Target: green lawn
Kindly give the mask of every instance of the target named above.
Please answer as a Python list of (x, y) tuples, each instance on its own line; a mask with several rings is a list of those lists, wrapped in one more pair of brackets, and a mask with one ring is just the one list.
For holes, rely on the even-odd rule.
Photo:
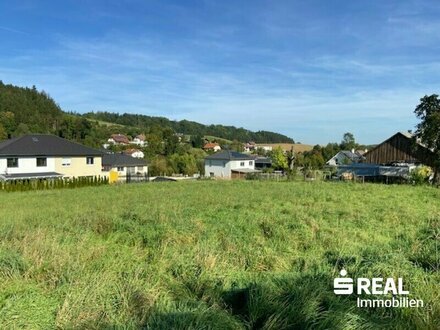
[[(440, 188), (334, 183), (256, 182), (223, 182), (201, 181), (191, 182), (139, 184), (19, 193), (0, 193), (0, 328), (70, 328), (119, 328), (266, 329), (391, 329), (435, 329), (440, 323), (439, 255), (440, 219)], [(403, 277), (412, 297), (425, 300), (425, 308), (393, 309), (361, 309), (356, 307), (355, 296), (336, 296), (333, 292), (333, 280), (343, 266), (351, 277)]]

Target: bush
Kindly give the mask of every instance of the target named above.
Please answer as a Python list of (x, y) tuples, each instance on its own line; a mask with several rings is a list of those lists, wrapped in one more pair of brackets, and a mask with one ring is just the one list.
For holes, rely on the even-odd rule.
[(429, 180), (432, 174), (433, 173), (431, 168), (427, 166), (420, 166), (411, 171), (410, 176), (410, 182), (416, 185), (420, 185), (429, 183)]
[(0, 191), (2, 190), (8, 192), (24, 191), (35, 190), (48, 190), (66, 188), (72, 188), (88, 186), (98, 186), (108, 184), (108, 177), (95, 176), (93, 177), (83, 177), (67, 179), (62, 178), (54, 179), (47, 179), (20, 180), (8, 181), (4, 182), (0, 181)]

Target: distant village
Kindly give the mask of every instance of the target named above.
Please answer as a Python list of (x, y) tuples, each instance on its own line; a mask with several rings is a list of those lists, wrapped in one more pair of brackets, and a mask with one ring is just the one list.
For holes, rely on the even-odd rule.
[[(353, 148), (345, 150), (339, 150), (326, 159), (318, 170), (304, 163), (304, 155), (311, 155), (321, 147), (295, 143), (278, 143), (268, 144), (251, 142), (236, 145), (232, 148), (226, 143), (221, 143), (212, 139), (203, 141), (202, 148), (204, 154), (202, 170), (191, 175), (180, 173), (165, 174), (157, 173), (152, 174), (149, 170), (150, 162), (146, 159), (144, 151), (149, 142), (143, 133), (132, 138), (123, 134), (115, 133), (108, 137), (107, 141), (103, 141), (102, 149), (91, 148), (54, 135), (36, 134), (29, 134), (6, 140), (0, 142), (0, 181), (35, 180), (82, 177), (105, 177), (110, 183), (140, 181), (175, 181), (201, 178), (222, 179), (261, 179), (274, 178), (281, 179), (293, 173), (303, 175), (305, 179), (314, 180), (319, 175), (328, 179), (341, 180), (353, 180), (389, 182), (401, 182), (407, 180), (415, 169), (431, 166), (431, 151), (416, 141), (410, 132), (398, 132), (372, 149), (362, 148)], [(183, 134), (176, 133), (177, 144), (187, 143)]]

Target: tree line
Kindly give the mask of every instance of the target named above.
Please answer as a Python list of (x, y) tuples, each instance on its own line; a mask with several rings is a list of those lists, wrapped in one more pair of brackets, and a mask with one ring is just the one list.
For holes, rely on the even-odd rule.
[(177, 121), (173, 121), (163, 117), (155, 117), (144, 115), (123, 113), (122, 114), (107, 112), (91, 112), (81, 115), (86, 118), (117, 124), (145, 129), (155, 125), (168, 127), (179, 133), (193, 136), (214, 136), (229, 140), (236, 140), (245, 143), (251, 141), (258, 143), (294, 143), (293, 139), (278, 133), (266, 131), (261, 131), (253, 132), (249, 130), (232, 126), (216, 125), (204, 125), (196, 122), (185, 120)]

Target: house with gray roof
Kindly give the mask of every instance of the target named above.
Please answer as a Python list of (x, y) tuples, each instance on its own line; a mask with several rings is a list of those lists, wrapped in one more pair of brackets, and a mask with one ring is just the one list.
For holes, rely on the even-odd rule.
[(205, 160), (205, 177), (221, 178), (230, 179), (239, 178), (243, 178), (249, 173), (255, 173), (259, 171), (255, 169), (255, 160), (252, 156), (237, 152), (228, 150), (224, 150), (226, 151), (219, 152), (206, 157)]
[(326, 163), (326, 165), (334, 166), (345, 165), (362, 162), (365, 159), (363, 155), (364, 151), (346, 150), (342, 150), (344, 151), (340, 151), (329, 160)]
[(102, 168), (104, 175), (108, 175), (111, 181), (123, 181), (129, 176), (146, 176), (148, 173), (148, 169), (147, 162), (143, 159), (135, 158), (130, 156), (123, 153), (105, 153), (102, 158)]
[(57, 136), (44, 134), (31, 134), (2, 141), (0, 141), (0, 180), (5, 181), (31, 179), (46, 179), (64, 177), (72, 177), (97, 176), (101, 175), (101, 166), (102, 152), (98, 150), (67, 140)]

